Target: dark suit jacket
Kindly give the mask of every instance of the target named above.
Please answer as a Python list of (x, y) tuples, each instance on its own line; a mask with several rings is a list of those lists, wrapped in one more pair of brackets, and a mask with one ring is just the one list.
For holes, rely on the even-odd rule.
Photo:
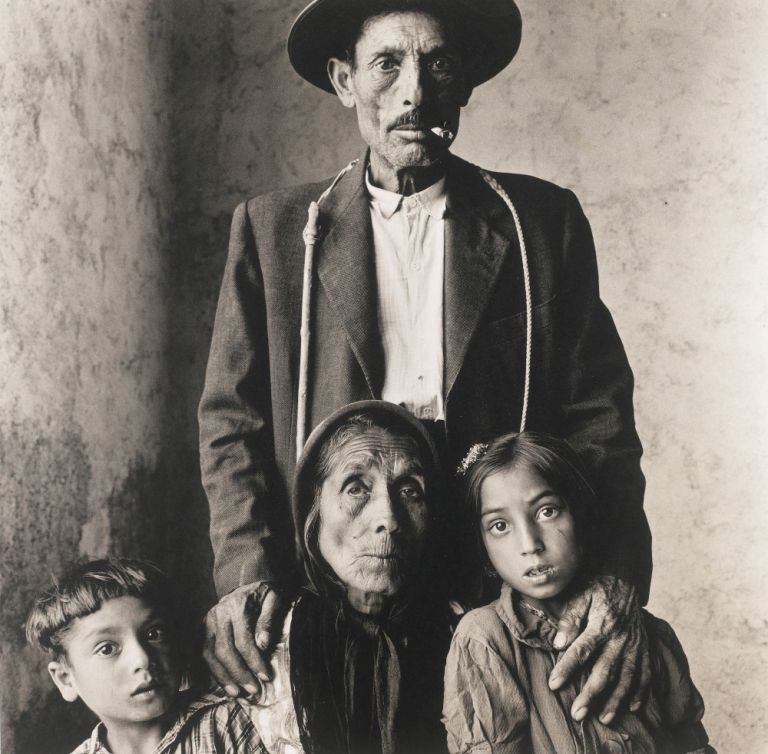
[[(236, 208), (199, 414), (202, 478), (210, 503), (216, 586), (220, 595), (256, 579), (289, 580), (295, 566), (288, 491), (294, 468), (302, 274), (307, 207), (331, 181), (278, 191), (250, 200)], [(647, 595), (651, 570), (650, 533), (642, 506), (644, 482), (639, 463), (642, 450), (634, 428), (631, 370), (609, 312), (599, 298), (596, 258), (589, 225), (573, 193), (529, 176), (496, 174), (518, 209), (527, 247), (532, 283), (533, 311), (532, 376), (528, 428), (567, 437), (585, 461), (603, 505), (601, 546), (611, 569), (634, 580)], [(452, 469), (470, 445), (519, 428), (524, 374), (525, 308), (519, 245), (511, 213), (474, 167), (452, 156), (448, 169), (444, 308), (447, 462)], [(322, 239), (317, 248), (313, 294), (309, 429), (345, 402), (380, 396), (384, 366), (378, 323), (372, 232), (362, 159), (329, 195), (322, 208)]]

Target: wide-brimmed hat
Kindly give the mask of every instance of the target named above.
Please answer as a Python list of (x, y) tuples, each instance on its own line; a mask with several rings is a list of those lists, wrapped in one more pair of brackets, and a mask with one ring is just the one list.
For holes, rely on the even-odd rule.
[(328, 59), (343, 56), (352, 36), (365, 18), (390, 10), (407, 10), (411, 1), (415, 10), (434, 11), (438, 17), (447, 16), (455, 19), (462, 38), (455, 40), (470, 49), (473, 63), (468, 70), (469, 84), (474, 87), (490, 79), (498, 73), (512, 60), (520, 44), (522, 20), (514, 0), (313, 0), (296, 18), (290, 31), (287, 45), (290, 62), (300, 76), (322, 90), (335, 93), (327, 73)]

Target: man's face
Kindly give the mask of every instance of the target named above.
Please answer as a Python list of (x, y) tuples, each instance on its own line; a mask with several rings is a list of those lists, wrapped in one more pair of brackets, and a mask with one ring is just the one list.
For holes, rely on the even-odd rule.
[(346, 587), (350, 603), (361, 612), (377, 612), (385, 598), (395, 596), (406, 584), (418, 566), (428, 521), (424, 472), (415, 442), (409, 438), (374, 428), (353, 436), (341, 445), (331, 460), (330, 471), (320, 489), (318, 545), (321, 555)]
[(63, 639), (67, 658), (48, 665), (51, 675), (66, 701), (75, 701), (79, 696), (110, 730), (128, 724), (155, 721), (169, 711), (176, 698), (180, 681), (179, 662), (167, 624), (153, 609), (136, 597), (126, 596), (109, 600), (96, 612), (75, 620)]
[(331, 75), (343, 104), (356, 107), (361, 135), (375, 156), (395, 169), (429, 166), (445, 155), (447, 146), (429, 130), (446, 122), (453, 133), (457, 133), (461, 107), (467, 103), (471, 91), (466, 85), (462, 61), (455, 47), (449, 43), (442, 23), (431, 15), (421, 12), (394, 12), (367, 19), (355, 47), (353, 64), (340, 63), (347, 75), (338, 78)]

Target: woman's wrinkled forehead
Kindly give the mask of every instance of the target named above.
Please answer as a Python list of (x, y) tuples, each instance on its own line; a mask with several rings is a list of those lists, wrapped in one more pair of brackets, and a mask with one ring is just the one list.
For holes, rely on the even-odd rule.
[(333, 447), (324, 448), (321, 456), (323, 469), (320, 470), (323, 478), (319, 482), (340, 471), (364, 471), (375, 467), (390, 474), (402, 475), (407, 474), (423, 475), (424, 469), (418, 445), (414, 438), (407, 435), (378, 427), (357, 430), (337, 444), (332, 443)]

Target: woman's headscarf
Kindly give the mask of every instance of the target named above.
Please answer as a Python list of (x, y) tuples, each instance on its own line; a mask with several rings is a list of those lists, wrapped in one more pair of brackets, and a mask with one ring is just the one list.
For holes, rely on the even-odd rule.
[[(326, 419), (311, 433), (297, 466), (292, 503), (299, 552), (305, 567), (308, 584), (295, 606), (291, 624), (290, 647), (291, 683), (303, 746), (310, 754), (352, 754), (444, 751), (446, 738), (440, 722), (443, 668), (452, 629), (448, 604), (438, 575), (442, 499), (440, 466), (435, 446), (423, 425), (403, 408), (383, 401), (362, 401), (345, 406)], [(429, 515), (421, 564), (412, 584), (396, 597), (385, 614), (376, 617), (359, 614), (347, 602), (344, 587), (319, 553), (316, 528), (305, 535), (305, 525), (315, 503), (318, 461), (325, 445), (339, 428), (350, 423), (368, 424), (414, 439), (424, 468), (427, 506)]]

